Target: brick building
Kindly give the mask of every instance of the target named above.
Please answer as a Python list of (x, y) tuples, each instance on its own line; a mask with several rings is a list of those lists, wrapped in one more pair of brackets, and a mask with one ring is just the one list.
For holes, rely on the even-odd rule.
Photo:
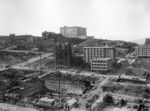
[(75, 38), (86, 39), (87, 35), (86, 30), (86, 28), (75, 26), (71, 27), (63, 26), (65, 27), (60, 27), (60, 34), (61, 34), (66, 37), (71, 38)]
[(56, 55), (55, 53), (56, 57), (56, 68), (69, 68), (71, 65), (72, 52), (71, 43), (70, 45), (67, 41), (65, 44), (60, 44), (59, 41), (56, 45)]
[(86, 63), (90, 63), (92, 59), (97, 58), (110, 58), (115, 59), (116, 55), (116, 53), (115, 48), (111, 47), (106, 47), (108, 46), (104, 47), (84, 47), (84, 60)]

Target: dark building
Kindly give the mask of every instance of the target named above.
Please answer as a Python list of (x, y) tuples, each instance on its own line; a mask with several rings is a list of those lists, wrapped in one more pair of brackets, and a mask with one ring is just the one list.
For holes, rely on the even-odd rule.
[(53, 32), (49, 32), (45, 31), (43, 32), (42, 33), (42, 37), (45, 38), (50, 38), (52, 35), (52, 37), (56, 35), (57, 34)]
[(71, 65), (72, 52), (71, 43), (70, 45), (67, 41), (65, 44), (60, 44), (59, 41), (56, 45), (56, 68), (69, 68)]
[(42, 31), (42, 38), (46, 40), (51, 39), (53, 42), (57, 43), (58, 42), (65, 42), (67, 38), (65, 37), (61, 34), (56, 34), (58, 33), (44, 31), (43, 33)]
[(146, 38), (145, 43), (145, 44), (150, 45), (150, 38)]

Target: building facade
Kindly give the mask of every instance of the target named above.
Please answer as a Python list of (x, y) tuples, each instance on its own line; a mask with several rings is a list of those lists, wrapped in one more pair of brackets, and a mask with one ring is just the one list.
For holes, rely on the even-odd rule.
[(141, 45), (137, 46), (136, 50), (137, 54), (137, 57), (140, 58), (150, 58), (150, 45)]
[(93, 40), (94, 38), (94, 36), (87, 36), (87, 40)]
[(61, 34), (56, 34), (58, 33), (44, 31), (43, 33), (42, 31), (42, 39), (46, 40), (46, 41), (50, 40), (54, 43), (61, 42), (65, 43), (64, 42), (68, 39), (65, 37)]
[(149, 44), (150, 46), (150, 38), (146, 38), (145, 43), (147, 46)]
[(112, 70), (113, 66), (113, 59), (109, 58), (95, 58), (91, 60), (91, 71), (105, 72), (108, 72)]
[(60, 27), (60, 34), (61, 34), (66, 37), (73, 38), (75, 38), (86, 39), (87, 35), (86, 30), (86, 28), (75, 26), (71, 27), (63, 26), (65, 27)]
[(84, 60), (86, 63), (90, 63), (92, 59), (97, 58), (108, 58), (115, 59), (116, 55), (115, 52), (115, 48), (111, 47), (84, 47)]
[(56, 45), (56, 55), (55, 53), (56, 57), (56, 68), (69, 68), (71, 66), (72, 52), (71, 44), (68, 43), (68, 42), (64, 44), (60, 44), (59, 41)]
[(42, 38), (44, 39), (51, 38), (55, 36), (60, 35), (53, 32), (44, 31), (43, 33), (42, 31)]

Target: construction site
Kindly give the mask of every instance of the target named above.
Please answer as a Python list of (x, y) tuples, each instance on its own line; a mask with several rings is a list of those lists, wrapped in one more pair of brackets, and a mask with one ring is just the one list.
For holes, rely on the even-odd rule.
[[(147, 85), (147, 73), (142, 77), (140, 72), (139, 76), (136, 75), (137, 71), (134, 75), (127, 69), (129, 68), (134, 69), (136, 65), (131, 63), (132, 59), (130, 61), (130, 53), (124, 58), (117, 58), (114, 69), (110, 72), (106, 73), (95, 72), (90, 70), (90, 64), (83, 62), (83, 53), (80, 48), (78, 49), (73, 49), (72, 44), (67, 41), (61, 42), (55, 38), (51, 39), (42, 39), (36, 38), (36, 42), (33, 43), (21, 44), (5, 48), (0, 51), (0, 92), (0, 108), (3, 111), (62, 111), (148, 111), (150, 100), (149, 102), (150, 95), (149, 93), (150, 89)], [(137, 60), (132, 63), (137, 63)], [(143, 110), (138, 110), (141, 108)], [(80, 42), (80, 40), (75, 40), (78, 41)], [(14, 42), (15, 45), (15, 39)]]
[[(55, 58), (53, 53), (48, 53), (38, 52), (27, 50), (19, 50), (14, 48), (10, 48), (8, 49), (2, 50), (0, 56), (1, 60), (0, 79), (1, 77), (0, 84), (1, 82), (0, 93), (0, 101), (5, 105), (3, 106), (7, 105), (7, 107), (3, 107), (0, 109), (7, 110), (11, 110), (9, 111), (16, 109), (16, 106), (20, 108), (22, 111), (21, 107), (29, 107), (34, 110), (42, 110), (44, 111), (49, 110), (49, 111), (53, 110), (57, 111), (58, 110), (70, 110), (70, 109), (74, 104), (78, 104), (79, 99), (83, 94), (84, 93), (93, 87), (93, 83), (99, 79), (95, 77), (90, 77), (79, 75), (73, 75), (65, 73), (62, 72), (55, 69)], [(8, 105), (11, 104), (13, 105)]]

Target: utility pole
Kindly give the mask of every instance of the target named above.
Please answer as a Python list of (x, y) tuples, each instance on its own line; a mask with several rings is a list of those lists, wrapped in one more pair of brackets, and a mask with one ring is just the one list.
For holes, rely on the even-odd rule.
[(60, 72), (58, 72), (59, 76), (59, 103), (60, 101), (60, 92), (61, 94), (60, 89), (60, 79), (61, 75), (60, 77)]
[(40, 56), (40, 72), (42, 76), (42, 64), (41, 57), (41, 53)]

